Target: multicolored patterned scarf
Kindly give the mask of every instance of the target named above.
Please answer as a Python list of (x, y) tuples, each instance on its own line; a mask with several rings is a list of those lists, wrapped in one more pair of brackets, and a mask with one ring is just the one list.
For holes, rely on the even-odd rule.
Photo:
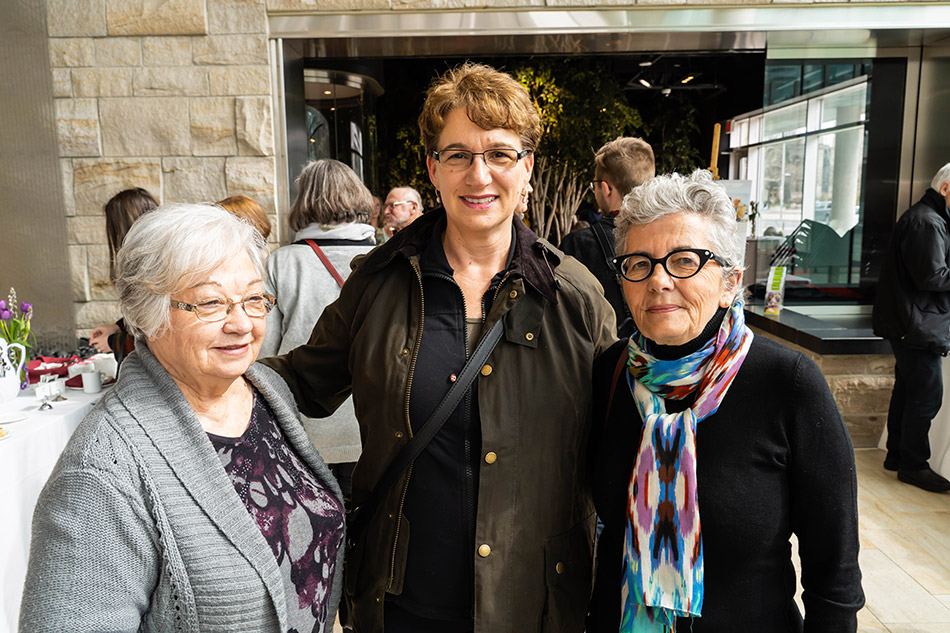
[[(627, 523), (624, 548), (623, 607), (620, 631), (624, 633), (655, 632), (674, 632), (677, 617), (701, 615), (704, 583), (703, 553), (696, 481), (696, 427), (698, 422), (715, 413), (749, 350), (754, 334), (745, 326), (742, 302), (737, 299), (725, 317), (717, 335), (696, 352), (680, 359), (666, 361), (657, 359), (646, 351), (647, 341), (639, 332), (634, 332), (629, 342), (628, 383), (644, 423), (644, 429), (628, 490)], [(666, 413), (665, 400), (682, 400), (697, 392), (694, 404), (687, 410), (673, 414)]]

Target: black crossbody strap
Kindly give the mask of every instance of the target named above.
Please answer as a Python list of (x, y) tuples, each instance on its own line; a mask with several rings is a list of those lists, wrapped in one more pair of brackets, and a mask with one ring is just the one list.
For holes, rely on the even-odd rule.
[(421, 453), (441, 428), (451, 413), (455, 410), (503, 334), (503, 320), (499, 319), (483, 337), (440, 403), (419, 432), (412, 437), (396, 456), (371, 492), (361, 505), (354, 509), (355, 517), (348, 529), (351, 542), (356, 542), (374, 515), (393, 484)]

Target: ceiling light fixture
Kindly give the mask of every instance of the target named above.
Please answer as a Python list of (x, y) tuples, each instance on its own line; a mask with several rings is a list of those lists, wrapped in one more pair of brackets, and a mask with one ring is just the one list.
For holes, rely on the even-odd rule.
[(681, 80), (681, 84), (686, 84), (693, 80), (695, 78), (693, 75), (689, 75)]
[(640, 84), (647, 88), (651, 88), (652, 84), (648, 81), (642, 78), (638, 80)]
[(330, 95), (332, 94), (332, 90), (324, 90), (323, 93), (325, 95)]

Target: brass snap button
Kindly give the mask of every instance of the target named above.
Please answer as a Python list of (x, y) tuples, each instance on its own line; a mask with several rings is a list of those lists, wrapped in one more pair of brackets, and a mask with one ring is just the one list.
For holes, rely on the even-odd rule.
[(517, 293), (518, 294), (516, 290), (512, 290), (509, 294), (509, 298), (513, 299), (517, 297)]
[(486, 544), (481, 544), (478, 549), (478, 553), (481, 557), (486, 558), (491, 554), (491, 550), (490, 546)]
[(496, 462), (497, 458), (497, 454), (494, 452), (487, 452), (484, 458), (484, 461), (488, 464), (492, 464)]
[(563, 562), (558, 562), (555, 567), (557, 574), (563, 574), (565, 570), (565, 566)]
[(529, 332), (525, 334), (525, 336), (526, 340), (531, 341), (534, 339), (534, 334), (530, 332)]
[(481, 368), (480, 373), (484, 376), (488, 376), (492, 373), (493, 369), (488, 363)]

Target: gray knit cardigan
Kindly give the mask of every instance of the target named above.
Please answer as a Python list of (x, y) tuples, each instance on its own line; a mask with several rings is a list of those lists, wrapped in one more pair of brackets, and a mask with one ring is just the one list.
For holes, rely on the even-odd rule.
[[(270, 547), (242, 503), (198, 419), (174, 381), (141, 341), (123, 363), (118, 381), (83, 420), (64, 451), (41, 494), (34, 515), (30, 559), (20, 613), (20, 632), (90, 631), (287, 632), (286, 602), (281, 575)], [(325, 486), (340, 498), (338, 485), (301, 427), (293, 397), (278, 375), (262, 365), (253, 365), (245, 375), (270, 405), (289, 444)], [(331, 632), (341, 589), (344, 550), (341, 546), (331, 592), (326, 630)]]

